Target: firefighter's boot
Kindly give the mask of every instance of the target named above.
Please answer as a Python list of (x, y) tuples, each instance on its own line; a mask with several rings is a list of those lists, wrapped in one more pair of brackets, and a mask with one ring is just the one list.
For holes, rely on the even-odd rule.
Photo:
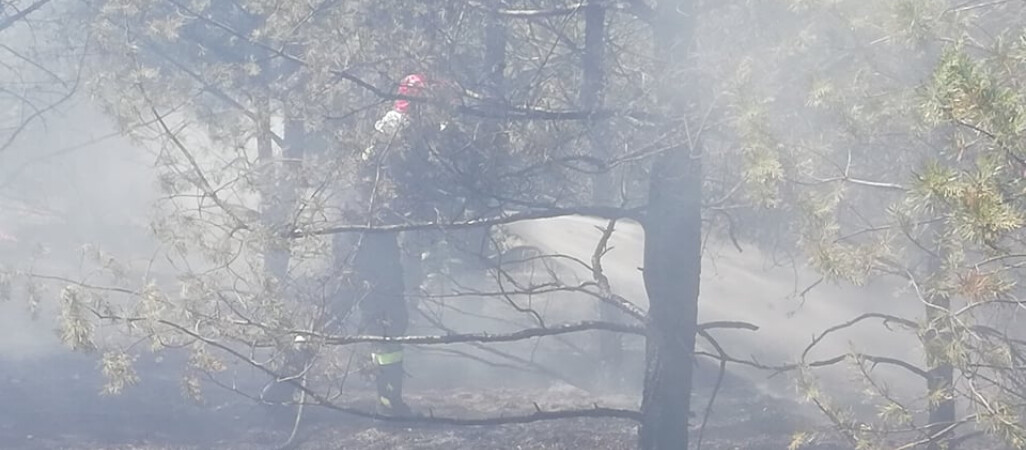
[(402, 349), (373, 354), (374, 362), (377, 367), (376, 380), (378, 399), (378, 412), (383, 415), (394, 416), (407, 416), (412, 415), (412, 411), (403, 399), (402, 390), (405, 373), (403, 369)]

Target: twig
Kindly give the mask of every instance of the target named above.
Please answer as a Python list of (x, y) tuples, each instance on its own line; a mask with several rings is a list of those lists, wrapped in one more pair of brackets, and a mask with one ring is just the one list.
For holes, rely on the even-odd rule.
[(228, 204), (223, 201), (217, 194), (217, 192), (207, 179), (195, 158), (191, 153), (171, 130), (167, 125), (162, 116), (157, 113), (155, 107), (151, 106), (150, 110), (158, 124), (177, 149), (186, 157), (194, 171), (199, 181), (198, 185), (203, 191), (205, 195), (210, 198), (219, 207), (234, 220), (238, 229), (247, 229), (248, 225), (232, 211)]

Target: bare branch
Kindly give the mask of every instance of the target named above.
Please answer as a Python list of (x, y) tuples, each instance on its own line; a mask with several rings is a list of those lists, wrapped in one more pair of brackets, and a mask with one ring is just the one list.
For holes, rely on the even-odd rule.
[(475, 8), (483, 10), (490, 13), (506, 17), (522, 19), (537, 18), (544, 18), (558, 16), (562, 16), (576, 13), (586, 6), (588, 2), (582, 2), (567, 7), (563, 7), (546, 9), (516, 9), (518, 10), (499, 8), (493, 8), (476, 1), (471, 0), (466, 3)]
[(809, 352), (825, 338), (829, 335), (838, 331), (849, 328), (865, 320), (876, 318), (883, 320), (885, 325), (890, 322), (898, 323), (909, 328), (914, 329), (918, 327), (916, 323), (910, 320), (890, 315), (879, 313), (866, 313), (846, 322), (829, 328), (813, 338), (812, 342), (806, 347), (801, 356), (802, 360), (806, 358)]
[(406, 231), (431, 230), (457, 230), (478, 228), (509, 224), (524, 221), (578, 215), (607, 218), (638, 218), (640, 209), (636, 208), (630, 209), (596, 206), (583, 206), (579, 207), (557, 208), (535, 211), (509, 213), (504, 215), (443, 224), (435, 222), (372, 226), (364, 225), (354, 225), (340, 226), (308, 231), (294, 230), (286, 237), (297, 238), (345, 233), (390, 233)]
[(881, 364), (897, 366), (902, 368), (925, 379), (929, 379), (930, 375), (924, 370), (912, 364), (902, 360), (894, 358), (877, 356), (859, 353), (848, 353), (824, 360), (815, 361), (807, 364), (808, 367), (823, 367), (833, 365), (849, 358), (853, 358), (859, 360), (869, 361), (875, 365)]
[[(598, 407), (587, 409), (544, 411), (538, 410), (534, 413), (526, 415), (473, 419), (426, 416), (397, 416), (385, 415), (336, 404), (326, 399), (293, 377), (288, 382), (314, 400), (313, 405), (356, 416), (386, 421), (409, 423), (423, 423), (464, 426), (519, 424), (551, 420), (575, 418), (617, 418), (640, 421), (640, 411)], [(225, 344), (206, 337), (186, 327), (166, 321), (159, 321), (191, 337), (228, 353), (247, 364), (279, 380), (279, 374)]]
[(751, 331), (755, 331), (760, 330), (758, 326), (750, 323), (739, 321), (712, 321), (714, 322), (709, 322), (698, 324), (698, 330), (702, 331), (714, 329), (739, 329)]
[(52, 0), (38, 0), (26, 8), (1, 21), (0, 22), (0, 32), (10, 27), (18, 21), (23, 19), (51, 1)]
[(645, 327), (634, 325), (595, 321), (583, 321), (574, 323), (570, 323), (520, 330), (512, 333), (498, 334), (484, 333), (456, 334), (441, 336), (409, 336), (393, 337), (364, 335), (348, 336), (320, 335), (316, 333), (297, 331), (293, 334), (318, 339), (329, 345), (347, 345), (359, 343), (435, 344), (441, 344), (499, 342), (510, 342), (539, 337), (552, 336), (583, 331), (598, 330), (644, 335)]
[(218, 196), (216, 191), (206, 178), (201, 168), (198, 163), (189, 151), (173, 132), (169, 128), (162, 117), (157, 112), (155, 107), (151, 106), (151, 112), (165, 134), (179, 151), (186, 157), (194, 171), (199, 181), (198, 185), (201, 189), (206, 197), (208, 197), (219, 207), (235, 221), (235, 227), (238, 229), (248, 229), (248, 224), (244, 221)]

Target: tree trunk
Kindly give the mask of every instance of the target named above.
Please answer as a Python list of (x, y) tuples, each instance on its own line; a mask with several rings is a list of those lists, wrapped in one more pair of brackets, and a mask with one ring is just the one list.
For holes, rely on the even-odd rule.
[[(285, 124), (283, 139), (286, 147), (282, 149), (282, 160), (280, 164), (275, 164), (272, 153), (269, 149), (271, 144), (266, 137), (263, 143), (258, 142), (258, 151), (265, 166), (267, 184), (266, 191), (269, 195), (264, 199), (264, 216), (265, 224), (275, 231), (282, 231), (290, 220), (290, 216), (298, 199), (298, 186), (305, 144), (305, 132), (302, 121), (287, 116)], [(290, 259), (290, 248), (288, 240), (274, 237), (265, 252), (265, 267), (269, 275), (275, 278), (278, 285), (287, 281), (288, 267)]]
[[(646, 344), (646, 367), (641, 411), (642, 421), (639, 433), (639, 447), (643, 450), (687, 449), (688, 445), (688, 425), (701, 270), (701, 219), (702, 175), (699, 144), (691, 141), (688, 133), (679, 129), (672, 135), (682, 142), (657, 158), (650, 174), (648, 209), (643, 225), (645, 233), (644, 264), (644, 281), (649, 300), (649, 334)], [(694, 97), (695, 84), (681, 84), (679, 80), (686, 80), (691, 40), (695, 24), (695, 0), (676, 0), (659, 2), (653, 36), (657, 57), (666, 64), (660, 71), (660, 112), (671, 118), (679, 117), (689, 108), (688, 99)]]
[[(604, 80), (605, 32), (606, 8), (598, 2), (587, 3), (584, 10), (585, 24), (584, 54), (582, 60), (582, 81), (579, 101), (583, 110), (597, 110), (603, 107)], [(621, 335), (614, 333), (600, 333), (594, 334), (598, 347), (601, 366), (597, 373), (600, 384), (617, 385), (622, 379), (623, 347)], [(594, 204), (616, 206), (617, 194), (614, 177), (612, 171), (604, 171), (593, 176), (592, 181), (592, 195)], [(591, 120), (586, 123), (588, 127), (588, 141), (591, 155), (603, 161), (608, 161), (611, 156), (604, 131), (605, 121)], [(597, 303), (597, 311), (601, 321), (620, 321), (622, 316), (616, 308), (606, 303)]]
[[(277, 210), (276, 187), (277, 174), (275, 169), (273, 143), (270, 135), (271, 111), (271, 106), (269, 98), (264, 97), (260, 105), (258, 131), (257, 143), (258, 157), (261, 218), (264, 226), (273, 228), (276, 221)], [(280, 248), (274, 241), (270, 241), (265, 247), (263, 257), (265, 275), (273, 286), (283, 280), (285, 273), (282, 260), (285, 259), (284, 265), (287, 269), (287, 259), (283, 256)]]
[(701, 269), (701, 161), (691, 157), (691, 146), (682, 146), (672, 150), (658, 160), (653, 169), (649, 195), (648, 214), (645, 221), (644, 280), (649, 299), (650, 333), (646, 342), (646, 368), (641, 412), (640, 449), (647, 450), (686, 449), (688, 434), (687, 425), (689, 412)]
[[(287, 116), (283, 136), (285, 145), (282, 151), (282, 161), (278, 162), (274, 160), (273, 148), (269, 133), (269, 110), (261, 124), (263, 129), (258, 140), (258, 155), (263, 172), (261, 176), (262, 190), (261, 206), (264, 225), (274, 232), (284, 230), (290, 220), (298, 199), (299, 180), (306, 143), (306, 134), (302, 121)], [(275, 295), (287, 295), (290, 290), (288, 268), (291, 260), (290, 241), (277, 236), (271, 236), (264, 250), (264, 271), (270, 282), (268, 286)], [(286, 341), (284, 351), (285, 358), (280, 375), (290, 376), (302, 372), (311, 357), (308, 349), (298, 350)], [(275, 402), (287, 402), (297, 388), (290, 383), (274, 383), (264, 394), (265, 399)], [(305, 324), (293, 324), (300, 327), (309, 326)]]

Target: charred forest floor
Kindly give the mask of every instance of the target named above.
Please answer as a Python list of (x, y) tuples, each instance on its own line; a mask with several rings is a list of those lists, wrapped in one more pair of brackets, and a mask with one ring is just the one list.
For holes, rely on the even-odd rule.
[[(98, 396), (103, 381), (93, 359), (77, 355), (56, 359), (0, 361), (0, 398), (5, 402), (0, 411), (0, 449), (140, 449), (157, 450), (186, 449), (274, 449), (289, 438), (294, 415), (271, 411), (231, 392), (208, 391), (208, 401), (202, 406), (184, 398), (174, 367), (143, 366), (139, 374), (142, 381), (118, 396)], [(572, 419), (499, 426), (457, 426), (392, 423), (356, 417), (310, 405), (305, 411), (295, 442), (296, 449), (633, 449), (637, 443), (636, 423), (618, 419)], [(703, 449), (786, 449), (795, 431), (820, 431), (823, 438), (805, 449), (849, 449), (796, 403), (760, 394), (741, 381), (728, 378), (719, 393), (703, 437)], [(637, 409), (637, 398), (625, 395), (595, 397), (579, 389), (565, 385), (546, 388), (475, 387), (410, 390), (409, 403), (420, 412), (439, 416), (471, 418), (532, 413), (537, 406), (545, 410), (592, 407), (596, 401), (602, 406)], [(346, 405), (368, 410), (374, 406), (370, 394), (353, 393)], [(709, 394), (696, 393), (693, 433), (701, 419)]]
[[(188, 449), (265, 450), (279, 449), (293, 431), (294, 407), (274, 411), (229, 391), (210, 386), (203, 392), (207, 400), (200, 405), (184, 397), (179, 365), (173, 362), (138, 361), (137, 368), (141, 382), (117, 396), (100, 396), (103, 380), (94, 357), (76, 354), (57, 357), (0, 361), (0, 449), (125, 450), (184, 450)], [(306, 406), (292, 449), (426, 450), (553, 449), (624, 450), (637, 448), (637, 424), (629, 420), (581, 418), (495, 426), (457, 426), (428, 423), (400, 423), (363, 418), (315, 406)], [(836, 450), (855, 448), (836, 433), (810, 406), (760, 392), (750, 379), (726, 374), (702, 436), (702, 450), (787, 450), (796, 432), (812, 433), (813, 440), (800, 448), (807, 450)], [(483, 418), (530, 414), (539, 409), (547, 411), (601, 407), (638, 409), (638, 395), (620, 394), (595, 395), (566, 384), (511, 387), (496, 383), (456, 383), (451, 375), (448, 383), (422, 380), (413, 384), (406, 397), (416, 411), (436, 417)], [(691, 434), (693, 450), (717, 370), (713, 365), (697, 365)], [(345, 406), (372, 412), (375, 401), (369, 389), (352, 389), (346, 396)], [(997, 443), (965, 442), (962, 450), (999, 449)]]

